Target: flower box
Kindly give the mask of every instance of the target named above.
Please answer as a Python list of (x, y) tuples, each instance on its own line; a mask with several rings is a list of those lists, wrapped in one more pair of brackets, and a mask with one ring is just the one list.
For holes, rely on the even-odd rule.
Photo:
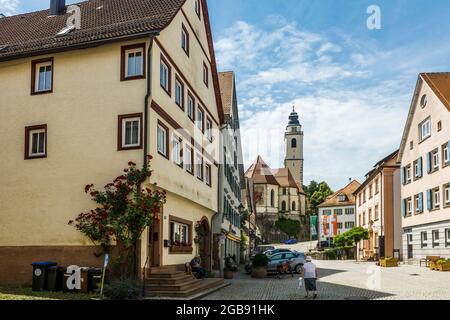
[(442, 272), (445, 271), (450, 271), (450, 260), (446, 260), (448, 261), (440, 261), (436, 262), (436, 269), (434, 269)]
[(429, 262), (429, 266), (430, 270), (438, 270), (438, 266), (437, 261), (430, 260)]
[(192, 246), (171, 246), (169, 252), (175, 254), (190, 254), (194, 251), (193, 250)]
[(384, 259), (381, 259), (380, 262), (380, 266), (383, 267), (398, 267), (398, 260), (394, 258), (388, 258)]

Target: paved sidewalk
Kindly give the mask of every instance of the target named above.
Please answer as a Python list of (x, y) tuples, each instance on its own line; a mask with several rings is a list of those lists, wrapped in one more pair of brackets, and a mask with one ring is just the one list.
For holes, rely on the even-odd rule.
[[(368, 299), (391, 300), (411, 300), (415, 299), (426, 300), (450, 300), (450, 273), (433, 271), (423, 267), (408, 265), (402, 265), (397, 268), (381, 268), (372, 263), (367, 263), (351, 261), (314, 261), (318, 267), (319, 278), (318, 283), (318, 299), (325, 300), (361, 300)], [(265, 279), (252, 279), (249, 275), (240, 274), (228, 282), (232, 285), (203, 298), (207, 300), (304, 300), (304, 289), (298, 290), (298, 274), (293, 277), (287, 276), (281, 280), (271, 276)]]

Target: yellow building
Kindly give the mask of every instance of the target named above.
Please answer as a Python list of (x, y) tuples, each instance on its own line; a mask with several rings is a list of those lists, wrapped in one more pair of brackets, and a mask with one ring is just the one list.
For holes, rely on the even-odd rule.
[(91, 183), (100, 188), (115, 178), (130, 160), (142, 166), (146, 154), (153, 155), (151, 181), (167, 192), (167, 204), (152, 230), (145, 231), (141, 243), (141, 267), (178, 266), (187, 262), (197, 253), (203, 255), (205, 266), (210, 267), (210, 237), (206, 237), (198, 244), (194, 243), (196, 223), (209, 234), (213, 215), (218, 211), (218, 164), (217, 135), (223, 116), (211, 31), (206, 0), (131, 0), (127, 1), (89, 0), (78, 4), (81, 14), (81, 29), (71, 29), (58, 35), (65, 27), (70, 14), (62, 10), (53, 14), (46, 10), (0, 19), (0, 117), (3, 121), (0, 131), (2, 150), (1, 163), (0, 222), (0, 283), (25, 283), (31, 281), (30, 262), (53, 260), (64, 266), (71, 264), (93, 266), (102, 264), (91, 242), (67, 223), (81, 213), (92, 209), (95, 205), (84, 192), (84, 185)]

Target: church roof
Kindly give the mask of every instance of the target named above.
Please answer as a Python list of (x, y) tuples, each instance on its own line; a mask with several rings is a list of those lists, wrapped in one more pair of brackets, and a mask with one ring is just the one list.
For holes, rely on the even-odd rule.
[(262, 156), (258, 156), (256, 160), (250, 167), (245, 174), (246, 177), (253, 179), (254, 184), (266, 184), (279, 185), (278, 181), (277, 181), (273, 175), (272, 171), (269, 166), (265, 163), (261, 157)]
[[(330, 196), (321, 204), (317, 207), (329, 207), (344, 206), (355, 205), (356, 203), (356, 199), (354, 195), (353, 194), (360, 185), (359, 181), (353, 180), (348, 185), (341, 189), (336, 192)], [(343, 195), (346, 197), (345, 201), (340, 201), (339, 196), (340, 196)]]
[(299, 118), (299, 117), (293, 106), (293, 110), (289, 117), (289, 121), (288, 125), (291, 126), (293, 126), (300, 125)]
[(274, 176), (278, 183), (281, 187), (287, 187), (298, 188), (298, 186), (289, 169), (287, 168), (279, 168), (277, 169), (273, 169), (271, 170)]

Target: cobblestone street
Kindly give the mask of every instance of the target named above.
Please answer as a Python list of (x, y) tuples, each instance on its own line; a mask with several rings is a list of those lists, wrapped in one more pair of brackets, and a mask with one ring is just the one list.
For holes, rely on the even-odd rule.
[[(314, 261), (318, 268), (319, 278), (317, 283), (318, 287), (318, 299), (327, 300), (361, 300), (368, 299), (391, 300), (410, 300), (414, 299), (425, 300), (450, 300), (450, 273), (431, 271), (427, 268), (410, 265), (402, 265), (397, 268), (381, 268), (372, 263), (360, 263), (353, 261)], [(202, 299), (209, 300), (304, 300), (304, 288), (298, 289), (298, 275), (290, 276), (280, 279), (272, 276), (265, 279), (252, 279), (249, 275), (239, 274), (232, 280), (227, 280), (231, 285)]]

